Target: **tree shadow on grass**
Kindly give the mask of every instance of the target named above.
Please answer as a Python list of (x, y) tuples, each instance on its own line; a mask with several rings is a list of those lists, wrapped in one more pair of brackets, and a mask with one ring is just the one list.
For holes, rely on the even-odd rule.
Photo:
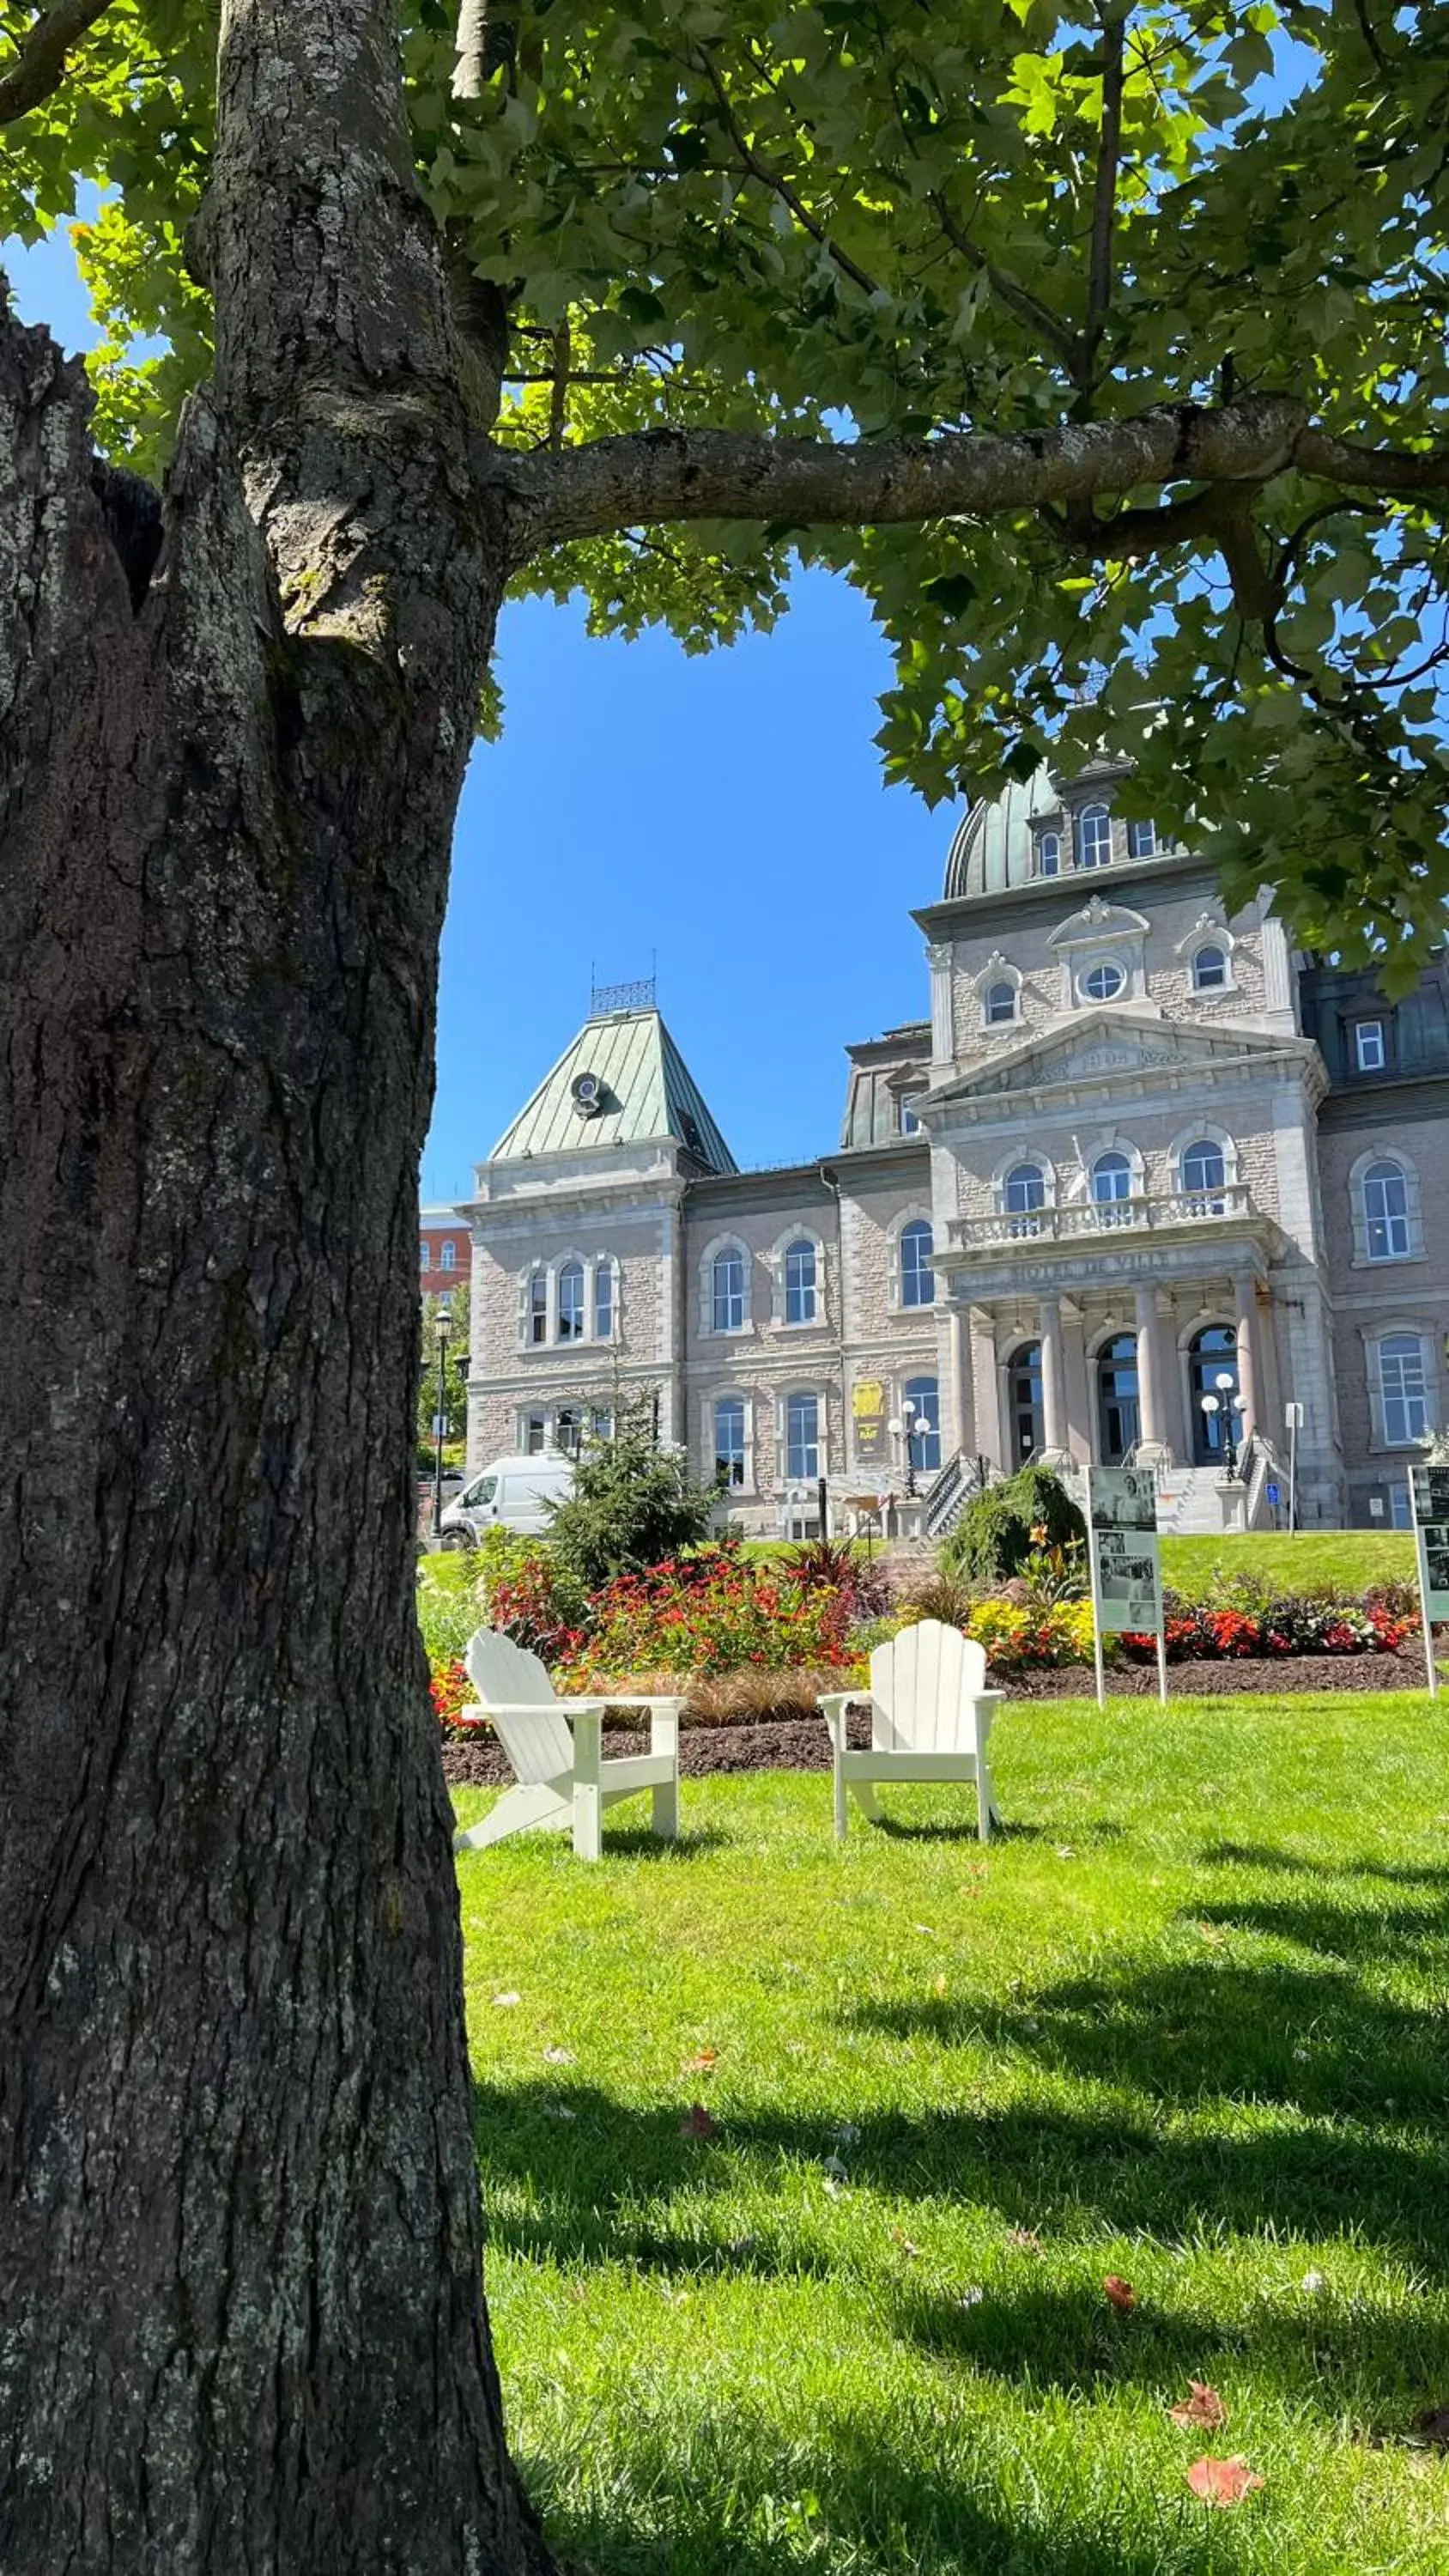
[(1204, 1865), (1245, 1867), (1264, 1872), (1278, 1872), (1323, 1880), (1360, 1880), (1449, 1891), (1449, 1864), (1394, 1863), (1360, 1859), (1330, 1862), (1303, 1857), (1277, 1847), (1222, 1841), (1206, 1846), (1198, 1856)]
[(1012, 2508), (985, 2480), (940, 2459), (940, 2426), (883, 2412), (869, 2416), (813, 2406), (807, 2424), (788, 2444), (779, 2422), (734, 2404), (726, 2415), (630, 2431), (626, 2500), (606, 2509), (571, 2494), (555, 2463), (521, 2455), (523, 2473), (569, 2576), (779, 2576), (785, 2566), (845, 2566), (867, 2576), (1130, 2576), (1155, 2576), (1197, 2565), (1198, 2534), (1185, 2535), (1183, 2554), (1165, 2555), (1160, 2526), (1149, 2543), (1128, 2542), (1109, 2524), (1117, 2508), (1111, 2499), (1096, 2507), (1101, 2523), (1065, 2529), (1049, 2503)]
[(1183, 2393), (1190, 2378), (1215, 2382), (1248, 2371), (1256, 2388), (1270, 2383), (1289, 2404), (1351, 2421), (1360, 2437), (1402, 2439), (1449, 2379), (1449, 2323), (1437, 2303), (1376, 2309), (1365, 2302), (1289, 2292), (1280, 2304), (1224, 2318), (1201, 2306), (1178, 2304), (1160, 2311), (1145, 2297), (1127, 2314), (1117, 2313), (1097, 2283), (994, 2285), (971, 2305), (914, 2288), (903, 2290), (888, 2316), (893, 2329), (943, 2360), (1033, 2389), (1053, 2384), (1090, 2399), (1121, 2389)]

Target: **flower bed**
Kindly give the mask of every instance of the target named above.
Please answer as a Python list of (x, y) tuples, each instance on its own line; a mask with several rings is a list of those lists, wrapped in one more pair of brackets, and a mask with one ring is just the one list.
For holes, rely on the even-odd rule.
[[(611, 1689), (685, 1694), (695, 1722), (712, 1724), (806, 1715), (822, 1690), (864, 1686), (871, 1648), (910, 1623), (947, 1606), (938, 1589), (881, 1617), (868, 1572), (842, 1551), (802, 1551), (793, 1559), (753, 1560), (729, 1544), (705, 1548), (584, 1594), (562, 1577), (546, 1549), (514, 1546), (474, 1578), (469, 1601), (452, 1601), (429, 1641), (434, 1706), (443, 1730), (455, 1733), (471, 1692), (457, 1653), (468, 1623), (500, 1627), (549, 1663), (560, 1695), (606, 1696)], [(1413, 1599), (1403, 1588), (1352, 1601), (1306, 1596), (1261, 1597), (1239, 1584), (1203, 1605), (1166, 1598), (1168, 1660), (1214, 1664), (1397, 1655), (1416, 1626)], [(950, 1599), (957, 1625), (982, 1644), (995, 1682), (1079, 1671), (1093, 1662), (1091, 1604), (1081, 1599), (1040, 1597), (1043, 1586), (1015, 1585), (1015, 1598)], [(1105, 1661), (1119, 1669), (1155, 1661), (1155, 1639), (1129, 1635), (1105, 1640)], [(1059, 1591), (1063, 1568), (1047, 1568)]]

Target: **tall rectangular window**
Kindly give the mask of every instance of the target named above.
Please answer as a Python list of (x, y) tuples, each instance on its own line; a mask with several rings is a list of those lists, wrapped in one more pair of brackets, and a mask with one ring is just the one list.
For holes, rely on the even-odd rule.
[(1417, 1335), (1398, 1334), (1382, 1339), (1377, 1346), (1385, 1442), (1392, 1446), (1407, 1446), (1423, 1439), (1430, 1427), (1428, 1394), (1423, 1343)]
[(1132, 858), (1145, 858), (1154, 855), (1156, 851), (1155, 823), (1151, 820), (1135, 820), (1129, 822), (1127, 828), (1128, 853)]
[(712, 1329), (717, 1332), (739, 1331), (744, 1324), (744, 1259), (739, 1249), (730, 1248), (716, 1255), (712, 1268)]
[(1094, 869), (1108, 864), (1111, 857), (1111, 824), (1109, 809), (1101, 804), (1092, 804), (1083, 808), (1076, 818), (1076, 864), (1079, 869)]
[(1378, 1019), (1366, 1019), (1355, 1023), (1356, 1062), (1359, 1070), (1376, 1071), (1384, 1069), (1386, 1061), (1385, 1035), (1383, 1022)]
[(731, 1396), (717, 1400), (714, 1407), (714, 1452), (716, 1473), (729, 1488), (742, 1488), (745, 1483), (745, 1409), (743, 1399)]
[(817, 1308), (816, 1251), (813, 1241), (803, 1240), (789, 1247), (785, 1257), (785, 1315), (787, 1323), (802, 1324), (815, 1321)]
[(522, 1447), (526, 1455), (542, 1454), (546, 1446), (546, 1417), (542, 1411), (528, 1413), (524, 1418)]
[(933, 1228), (927, 1220), (914, 1220), (902, 1230), (899, 1244), (901, 1303), (906, 1308), (920, 1307), (934, 1303), (934, 1275), (929, 1264), (933, 1245)]
[(548, 1287), (546, 1273), (536, 1270), (529, 1282), (528, 1339), (534, 1345), (543, 1345), (547, 1338)]
[(602, 1259), (598, 1264), (595, 1277), (595, 1337), (601, 1341), (610, 1340), (613, 1330), (613, 1309), (614, 1299), (613, 1266), (611, 1259)]
[(803, 1393), (788, 1397), (786, 1411), (786, 1474), (790, 1479), (815, 1480), (820, 1472), (819, 1429), (819, 1400), (815, 1394)]
[(585, 1325), (585, 1283), (582, 1265), (576, 1262), (567, 1264), (559, 1274), (558, 1287), (558, 1314), (557, 1333), (560, 1343), (582, 1339)]

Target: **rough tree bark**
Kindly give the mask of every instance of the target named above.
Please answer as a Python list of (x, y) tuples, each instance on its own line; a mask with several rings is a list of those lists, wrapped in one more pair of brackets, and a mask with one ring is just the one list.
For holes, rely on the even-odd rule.
[(473, 484), (435, 253), (412, 189), (388, 0), (229, 0), (223, 14), (217, 178), (204, 229), (220, 328), (216, 386), (191, 409), (161, 519), (92, 461), (82, 372), (0, 314), (0, 1154), (7, 1204), (0, 1422), (0, 2557), (6, 2576), (342, 2576), (538, 2569), (547, 2561), (506, 2459), (485, 2315), (450, 1834), (415, 1622), (411, 1482), (417, 1163), (430, 1100), (435, 964), (453, 816), (505, 567), (489, 500)]

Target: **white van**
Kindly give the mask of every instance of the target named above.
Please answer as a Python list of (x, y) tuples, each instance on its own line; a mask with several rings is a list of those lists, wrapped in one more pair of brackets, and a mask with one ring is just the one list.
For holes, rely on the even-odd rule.
[(547, 1534), (551, 1517), (546, 1504), (565, 1501), (573, 1486), (574, 1460), (560, 1451), (498, 1457), (468, 1483), (442, 1515), (441, 1545), (446, 1549), (464, 1549), (474, 1545), (479, 1534), (494, 1524), (522, 1534)]

